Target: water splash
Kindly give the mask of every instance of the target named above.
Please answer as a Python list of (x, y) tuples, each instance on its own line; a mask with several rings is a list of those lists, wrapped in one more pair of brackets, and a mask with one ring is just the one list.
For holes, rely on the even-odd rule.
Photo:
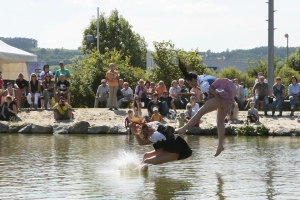
[(117, 164), (119, 170), (138, 171), (140, 166), (140, 160), (137, 155), (133, 152), (127, 152), (124, 150), (123, 150), (119, 152)]

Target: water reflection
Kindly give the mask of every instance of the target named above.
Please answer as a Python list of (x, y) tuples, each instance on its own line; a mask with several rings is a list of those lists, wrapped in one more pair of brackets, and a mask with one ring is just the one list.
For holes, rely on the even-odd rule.
[(101, 199), (242, 199), (297, 199), (300, 194), (299, 186), (300, 172), (300, 137), (226, 137), (225, 144), (225, 151), (217, 158), (213, 157), (215, 151), (216, 137), (185, 136), (185, 139), (193, 149), (193, 155), (188, 159), (157, 166), (151, 166), (148, 174), (137, 171), (132, 172), (119, 170), (118, 166), (124, 162), (124, 154), (120, 153), (123, 149), (129, 154), (133, 154), (139, 163), (145, 151), (151, 150), (152, 146), (139, 146), (132, 135), (85, 135), (13, 134), (0, 134), (0, 199), (57, 199), (61, 198), (78, 199), (88, 199), (92, 198)]

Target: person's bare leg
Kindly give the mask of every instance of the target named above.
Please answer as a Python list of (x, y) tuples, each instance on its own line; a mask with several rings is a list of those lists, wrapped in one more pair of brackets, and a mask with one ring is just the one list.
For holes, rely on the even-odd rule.
[(168, 162), (170, 162), (178, 160), (179, 156), (179, 154), (167, 152), (164, 152), (160, 154), (144, 160), (144, 163), (149, 164), (157, 165), (160, 164)]
[(57, 112), (55, 110), (54, 112), (54, 119), (57, 120), (58, 116)]
[(69, 119), (73, 119), (72, 112), (72, 110), (68, 109), (68, 115)]
[(214, 156), (217, 156), (224, 150), (223, 143), (225, 136), (225, 131), (224, 120), (227, 114), (227, 113), (223, 107), (220, 107), (217, 111), (217, 122), (218, 138), (219, 142), (217, 150)]
[(152, 158), (150, 157), (156, 156), (163, 153), (164, 152), (162, 148), (159, 149), (155, 150), (154, 150), (150, 152), (146, 152), (143, 157), (142, 163), (147, 159)]
[(222, 106), (222, 99), (219, 97), (215, 97), (213, 98), (208, 100), (198, 111), (188, 122), (186, 125), (176, 130), (175, 132), (181, 134), (185, 134), (186, 130), (189, 128), (194, 126), (201, 118), (205, 114), (217, 109), (218, 108)]

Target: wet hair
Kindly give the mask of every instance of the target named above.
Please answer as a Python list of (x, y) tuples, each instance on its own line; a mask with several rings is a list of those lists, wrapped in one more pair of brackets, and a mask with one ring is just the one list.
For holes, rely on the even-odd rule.
[(143, 124), (139, 132), (139, 135), (143, 137), (143, 139), (147, 139), (148, 137), (149, 130), (154, 130), (154, 127), (152, 125), (148, 124)]
[(187, 81), (192, 81), (193, 77), (195, 79), (197, 79), (197, 74), (193, 72), (189, 72), (187, 71), (187, 67), (184, 62), (182, 62), (179, 58), (179, 67), (184, 76)]

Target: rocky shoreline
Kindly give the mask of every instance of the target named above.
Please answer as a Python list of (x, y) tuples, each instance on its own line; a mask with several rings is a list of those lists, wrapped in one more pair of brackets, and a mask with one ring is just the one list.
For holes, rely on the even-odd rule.
[[(53, 112), (50, 110), (43, 110), (31, 111), (25, 110), (19, 113), (18, 116), (19, 120), (12, 122), (6, 122), (4, 121), (0, 122), (0, 133), (22, 133), (43, 134), (47, 133), (52, 134), (127, 134), (124, 124), (124, 120), (128, 109), (122, 109), (118, 111), (108, 111), (107, 109), (95, 108), (82, 108), (78, 109), (73, 109), (75, 119), (73, 123), (66, 120), (62, 120), (57, 123), (53, 123)], [(282, 114), (286, 117), (260, 117), (260, 122), (246, 126), (244, 123), (230, 124), (225, 124), (226, 135), (238, 135), (257, 136), (261, 135), (270, 136), (294, 136), (300, 135), (300, 123), (298, 123), (297, 117), (292, 117), (288, 116), (288, 112)], [(216, 112), (212, 112), (203, 117), (200, 122), (200, 127), (193, 127), (186, 133), (189, 135), (198, 135), (202, 136), (207, 135), (217, 135), (217, 130), (215, 126)], [(178, 126), (177, 123), (173, 123), (165, 117), (163, 123), (174, 127)], [(241, 119), (245, 119), (247, 114), (246, 110), (239, 113)], [(142, 113), (146, 113), (145, 109)]]

